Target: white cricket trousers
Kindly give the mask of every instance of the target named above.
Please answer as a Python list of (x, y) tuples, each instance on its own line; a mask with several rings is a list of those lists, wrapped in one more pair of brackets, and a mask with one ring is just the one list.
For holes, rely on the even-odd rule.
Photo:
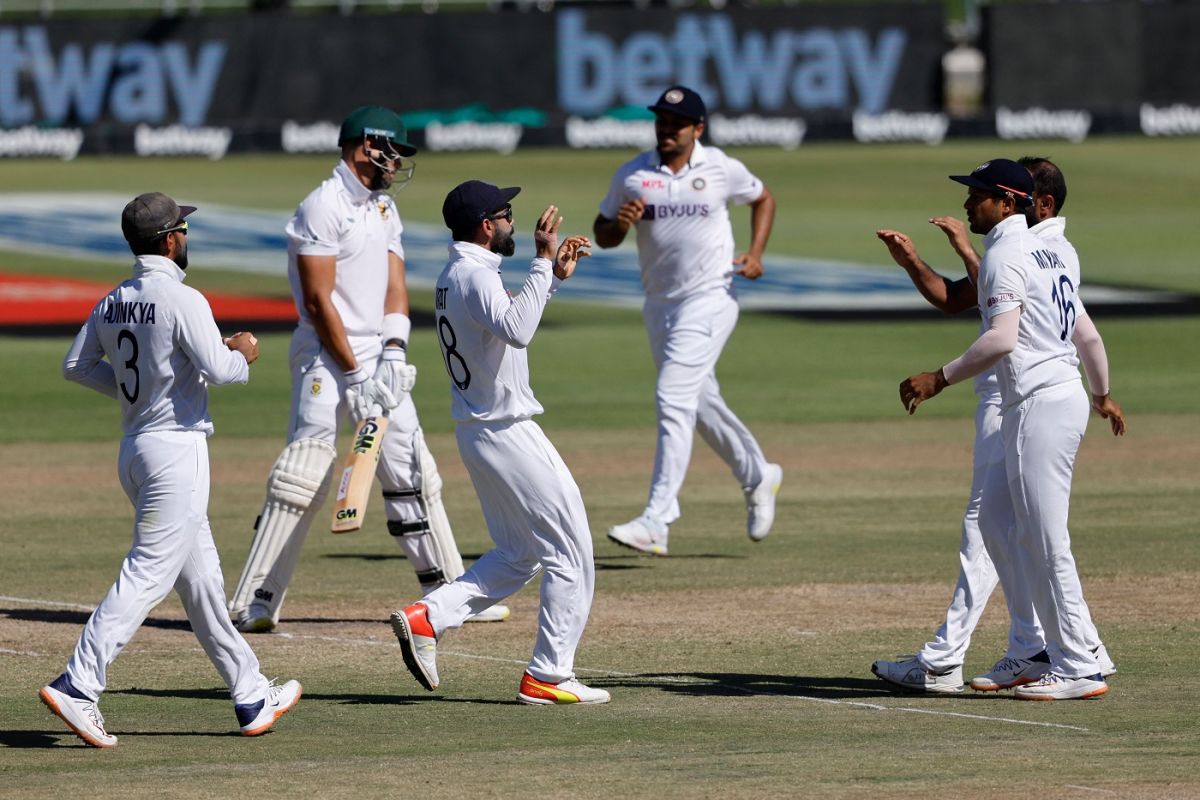
[(106, 670), (137, 631), (151, 610), (175, 587), (196, 637), (230, 690), (234, 704), (255, 702), (266, 695), (268, 681), (261, 673), (257, 657), (232, 624), (227, 611), (222, 572), (207, 516), (210, 482), (206, 436), (200, 432), (169, 431), (126, 436), (121, 440), (118, 465), (119, 479), (135, 510), (133, 541), (117, 579), (86, 623), (66, 671), (72, 685), (94, 701), (106, 688)]
[(940, 672), (962, 665), (974, 630), (997, 583), (1003, 587), (1010, 618), (1008, 657), (1028, 659), (1044, 650), (1044, 640), (1024, 578), (1017, 566), (1015, 522), (1005, 466), (999, 393), (981, 394), (976, 411), (971, 492), (963, 519), (960, 549), (960, 572), (944, 622), (919, 654), (920, 661), (929, 669)]
[(542, 570), (538, 632), (528, 671), (536, 679), (556, 683), (572, 678), (575, 653), (588, 619), (594, 590), (594, 566), (591, 535), (582, 496), (566, 464), (535, 421), (526, 419), (495, 422), (458, 423), (456, 434), (460, 454), (475, 487), (489, 532), (496, 546), (474, 563), (462, 576), (424, 597), (430, 621), (439, 637), (446, 630), (459, 627), (466, 619), (516, 592)]
[(1070, 546), (1068, 523), (1070, 492), (1075, 457), (1087, 426), (1089, 403), (1079, 379), (1039, 391), (1003, 412), (1002, 432), (1005, 446), (1006, 469), (1016, 522), (1018, 565), (1025, 577), (1035, 610), (1043, 627), (1052, 668), (1055, 673), (1071, 679), (1097, 674), (1099, 670), (1089, 642), (1091, 620)]
[(736, 299), (729, 290), (717, 290), (677, 300), (647, 299), (642, 309), (651, 351), (658, 373), (656, 389), (657, 423), (657, 447), (646, 513), (667, 525), (679, 519), (678, 497), (691, 457), (695, 430), (729, 466), (741, 487), (752, 487), (760, 483), (767, 461), (753, 435), (721, 398), (715, 368), (725, 345), (736, 326), (739, 313)]

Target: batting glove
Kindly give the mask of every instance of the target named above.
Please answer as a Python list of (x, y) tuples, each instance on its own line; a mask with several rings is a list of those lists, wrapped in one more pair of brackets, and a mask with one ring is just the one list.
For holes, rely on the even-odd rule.
[(417, 372), (416, 367), (406, 363), (404, 349), (399, 347), (388, 347), (384, 349), (373, 379), (387, 387), (394, 397), (398, 399), (413, 389)]
[(360, 366), (346, 374), (345, 400), (352, 420), (356, 423), (373, 414), (376, 407), (386, 412), (396, 407), (398, 401), (386, 385), (373, 378), (368, 377), (365, 371)]

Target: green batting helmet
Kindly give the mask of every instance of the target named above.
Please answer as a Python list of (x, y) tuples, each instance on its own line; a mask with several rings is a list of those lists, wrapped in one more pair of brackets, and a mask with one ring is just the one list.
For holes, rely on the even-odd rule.
[(405, 157), (410, 157), (416, 153), (417, 149), (408, 143), (406, 129), (398, 113), (381, 106), (362, 106), (351, 112), (343, 122), (340, 130), (338, 143), (340, 147), (348, 142), (360, 139), (386, 140), (396, 152)]

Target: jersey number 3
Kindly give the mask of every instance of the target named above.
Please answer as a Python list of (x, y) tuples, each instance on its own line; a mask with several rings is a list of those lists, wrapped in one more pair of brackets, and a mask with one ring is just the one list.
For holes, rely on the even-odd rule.
[(1071, 337), (1076, 319), (1076, 313), (1074, 304), (1071, 299), (1075, 293), (1074, 287), (1068, 276), (1062, 274), (1057, 280), (1052, 282), (1052, 299), (1058, 309), (1060, 328), (1059, 326), (1060, 339), (1065, 342)]
[[(443, 316), (438, 319), (438, 332), (448, 374), (457, 388), (464, 391), (469, 387), (471, 380), (471, 375), (464, 358), (456, 349), (457, 337), (447, 318)], [(456, 372), (456, 365), (461, 374), (461, 379)]]
[(125, 380), (121, 381), (120, 388), (125, 398), (131, 405), (136, 403), (140, 390), (140, 375), (137, 365), (139, 350), (137, 338), (131, 331), (123, 328), (117, 336), (117, 349), (123, 357), (125, 342), (129, 343), (130, 354), (124, 363), (125, 368), (131, 373), (132, 381), (132, 390), (127, 385)]

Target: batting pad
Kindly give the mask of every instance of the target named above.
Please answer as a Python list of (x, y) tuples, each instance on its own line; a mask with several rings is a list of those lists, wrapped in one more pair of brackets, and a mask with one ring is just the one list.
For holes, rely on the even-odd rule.
[(451, 582), (464, 573), (465, 569), (442, 500), (443, 482), (432, 454), (428, 447), (422, 430), (418, 428), (416, 435), (417, 447), (423, 494), (430, 531), (429, 537), (438, 563), (444, 574), (447, 582)]
[(332, 445), (322, 440), (307, 438), (290, 443), (283, 451), (271, 469), (267, 483), (267, 498), (258, 522), (250, 553), (230, 603), (230, 612), (235, 621), (254, 605), (266, 610), (276, 622), (304, 540), (315, 516), (329, 492), (336, 451)]

